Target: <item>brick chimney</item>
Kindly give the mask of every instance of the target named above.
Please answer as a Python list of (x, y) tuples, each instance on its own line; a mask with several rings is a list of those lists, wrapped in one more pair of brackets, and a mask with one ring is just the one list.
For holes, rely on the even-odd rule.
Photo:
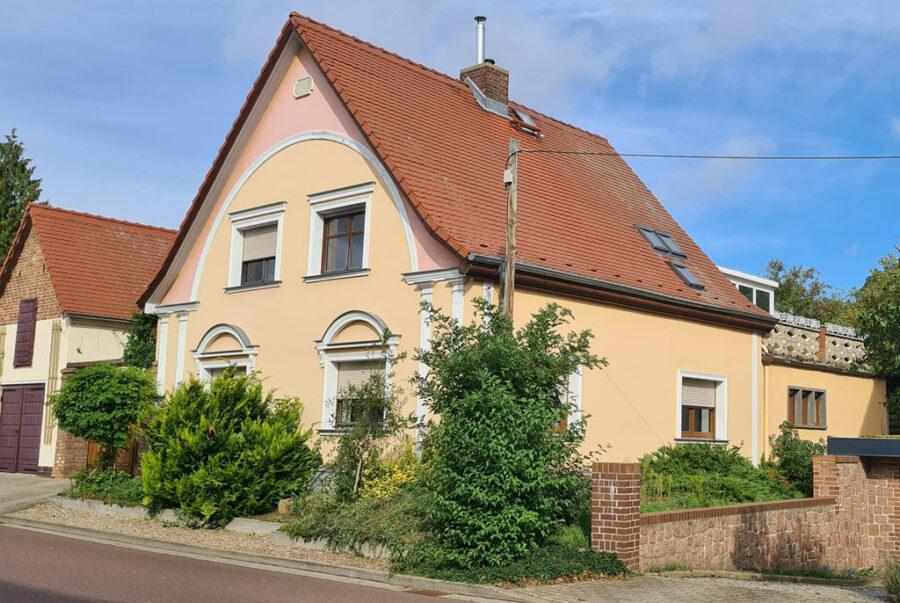
[(468, 78), (474, 83), (485, 96), (504, 105), (508, 103), (509, 72), (495, 65), (493, 59), (487, 59), (480, 64), (463, 69), (460, 73), (460, 79), (464, 81)]
[(508, 93), (509, 71), (496, 66), (494, 60), (485, 58), (484, 54), (485, 28), (484, 23), (487, 17), (475, 16), (477, 39), (477, 65), (460, 70), (460, 79), (470, 87), (478, 103), (486, 110), (508, 118)]

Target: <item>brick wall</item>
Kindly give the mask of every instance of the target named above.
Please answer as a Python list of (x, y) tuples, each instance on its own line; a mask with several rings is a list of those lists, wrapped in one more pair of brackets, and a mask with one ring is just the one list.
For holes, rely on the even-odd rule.
[(52, 476), (59, 478), (69, 478), (79, 471), (87, 467), (88, 451), (89, 445), (88, 441), (74, 436), (59, 428), (57, 436), (54, 464)]
[(486, 62), (481, 64), (461, 70), (460, 75), (460, 79), (464, 81), (468, 77), (474, 82), (485, 96), (504, 104), (508, 102), (509, 71)]
[(61, 311), (50, 278), (42, 251), (35, 232), (29, 228), (21, 251), (12, 269), (12, 273), (0, 299), (0, 325), (16, 324), (18, 320), (19, 303), (21, 299), (37, 298), (37, 320), (59, 317)]
[(737, 569), (750, 570), (777, 569), (804, 572), (826, 565), (835, 569), (877, 567), (885, 554), (900, 559), (900, 459), (827, 456), (814, 459), (815, 498), (643, 514), (634, 513), (640, 502), (640, 467), (634, 463), (596, 463), (593, 470), (592, 549), (617, 552), (631, 569), (647, 570), (650, 566), (675, 563), (694, 569)]

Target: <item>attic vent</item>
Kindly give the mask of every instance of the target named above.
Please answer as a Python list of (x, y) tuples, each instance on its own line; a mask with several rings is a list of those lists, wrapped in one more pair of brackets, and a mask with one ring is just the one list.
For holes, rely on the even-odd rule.
[(635, 226), (643, 236), (654, 249), (666, 255), (683, 259), (687, 258), (686, 254), (674, 240), (671, 236), (665, 233), (642, 226)]
[(673, 271), (689, 286), (696, 289), (705, 289), (705, 285), (697, 279), (695, 275), (685, 266), (681, 264), (673, 262), (668, 262), (668, 264)]
[(298, 99), (309, 95), (313, 90), (313, 82), (312, 77), (309, 76), (297, 79), (294, 85), (293, 92), (295, 99)]

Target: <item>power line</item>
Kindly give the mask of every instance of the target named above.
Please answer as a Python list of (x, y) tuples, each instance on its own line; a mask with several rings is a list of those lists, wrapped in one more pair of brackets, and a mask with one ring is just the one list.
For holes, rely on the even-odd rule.
[(900, 155), (796, 155), (788, 156), (766, 155), (720, 155), (686, 154), (638, 153), (621, 153), (613, 151), (588, 151), (566, 150), (523, 149), (509, 155), (507, 161), (515, 154), (529, 153), (542, 154), (601, 156), (613, 156), (639, 158), (678, 159), (747, 160), (780, 161), (833, 161), (856, 160), (895, 160), (900, 159)]

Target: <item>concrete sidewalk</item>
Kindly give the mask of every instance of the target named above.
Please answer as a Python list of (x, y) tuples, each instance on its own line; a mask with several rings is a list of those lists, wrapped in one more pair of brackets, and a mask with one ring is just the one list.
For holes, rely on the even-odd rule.
[(0, 473), (0, 515), (28, 507), (48, 499), (69, 487), (69, 480), (38, 477), (32, 475), (13, 473)]

